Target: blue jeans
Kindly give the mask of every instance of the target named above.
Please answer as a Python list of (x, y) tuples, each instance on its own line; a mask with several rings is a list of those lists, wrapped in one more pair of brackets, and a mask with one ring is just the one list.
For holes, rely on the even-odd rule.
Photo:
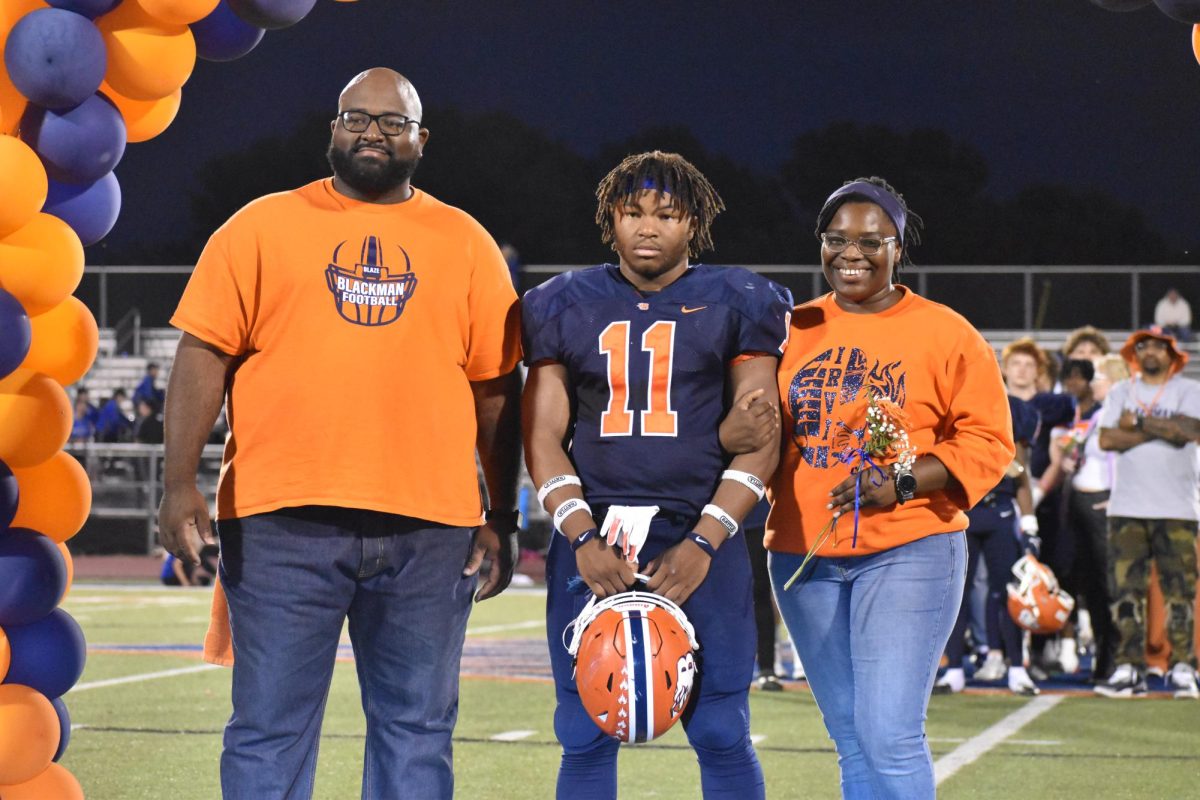
[(798, 554), (770, 553), (770, 569), (780, 611), (803, 663), (810, 687), (838, 753), (844, 799), (893, 798), (916, 800), (935, 797), (933, 765), (924, 729), (928, 701), (939, 662), (963, 598), (966, 552), (963, 532), (931, 535), (880, 553), (857, 557), (815, 558), (806, 568), (807, 575), (785, 592), (782, 587), (804, 559)]
[(367, 724), (362, 792), (363, 799), (453, 797), (451, 737), (457, 714), (459, 665), (475, 579), (460, 575), (470, 548), (472, 531), (378, 512), (326, 507), (304, 507), (219, 522), (220, 577), (228, 598), (235, 659), (232, 687), (233, 713), (226, 727), (221, 765), (222, 793), (227, 800), (274, 800), (312, 797), (320, 729), (343, 624), (347, 617)]

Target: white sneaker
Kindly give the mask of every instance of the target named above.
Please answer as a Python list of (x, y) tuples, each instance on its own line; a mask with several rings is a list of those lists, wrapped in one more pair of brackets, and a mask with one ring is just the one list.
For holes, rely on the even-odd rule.
[(989, 682), (999, 681), (1005, 678), (1007, 670), (1003, 655), (1000, 651), (993, 650), (989, 652), (984, 663), (975, 673), (973, 677), (974, 681)]
[(1147, 686), (1144, 678), (1132, 664), (1119, 664), (1106, 682), (1098, 684), (1094, 687), (1094, 693), (1105, 697), (1116, 698), (1144, 697), (1147, 693)]
[(1061, 641), (1058, 656), (1058, 661), (1063, 673), (1067, 675), (1074, 675), (1079, 669), (1079, 659), (1075, 639), (1064, 637)]
[(1196, 669), (1183, 662), (1178, 662), (1170, 671), (1167, 681), (1169, 688), (1174, 689), (1174, 697), (1180, 699), (1200, 699), (1200, 687), (1197, 682)]
[(1080, 608), (1077, 612), (1076, 630), (1079, 649), (1084, 650), (1094, 645), (1094, 631), (1091, 622), (1090, 614), (1087, 609)]
[(950, 694), (962, 692), (965, 686), (965, 677), (963, 668), (951, 668), (946, 670), (942, 677), (937, 680), (933, 688), (933, 694)]
[(1020, 666), (1014, 666), (1009, 669), (1007, 680), (1009, 690), (1014, 694), (1024, 696), (1036, 696), (1040, 694), (1040, 691), (1029, 675), (1025, 668)]
[(1149, 666), (1146, 670), (1146, 674), (1148, 677), (1165, 678), (1166, 674), (1163, 669), (1157, 666)]

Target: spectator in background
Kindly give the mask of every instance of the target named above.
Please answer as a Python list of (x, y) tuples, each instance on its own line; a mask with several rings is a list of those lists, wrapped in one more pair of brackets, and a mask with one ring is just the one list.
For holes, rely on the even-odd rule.
[(1063, 347), (1062, 352), (1066, 359), (1085, 359), (1094, 362), (1111, 352), (1111, 346), (1106, 336), (1098, 329), (1091, 325), (1087, 325), (1073, 331), (1069, 334)]
[(216, 576), (219, 548), (215, 545), (205, 545), (199, 550), (199, 564), (193, 564), (189, 561), (180, 559), (170, 552), (164, 551), (164, 559), (160, 577), (162, 584), (166, 586), (211, 586)]
[(113, 393), (110, 398), (99, 411), (96, 426), (96, 438), (98, 442), (110, 443), (122, 441), (128, 438), (132, 425), (123, 408), (123, 404), (127, 396), (125, 390), (118, 388)]
[(1176, 289), (1170, 288), (1166, 293), (1156, 304), (1154, 315), (1154, 323), (1166, 332), (1182, 342), (1191, 342), (1193, 337), (1191, 329), (1192, 319), (1190, 304)]
[(135, 442), (149, 444), (162, 444), (164, 440), (164, 431), (162, 417), (159, 411), (159, 407), (148, 398), (142, 397), (136, 401), (136, 415), (132, 430), (132, 437)]
[(82, 400), (86, 404), (88, 420), (91, 424), (93, 432), (97, 425), (99, 417), (99, 410), (95, 405), (90, 402), (90, 395), (88, 389), (81, 385), (76, 392), (76, 401)]
[(95, 426), (92, 420), (92, 410), (85, 397), (77, 397), (75, 402), (73, 423), (69, 441), (73, 443), (81, 443), (93, 441), (95, 434)]
[(165, 397), (165, 390), (156, 388), (156, 382), (159, 371), (159, 365), (155, 362), (149, 362), (146, 366), (145, 375), (134, 391), (132, 400), (135, 406), (143, 400), (147, 400), (156, 408), (161, 408)]
[(522, 264), (519, 253), (515, 247), (509, 243), (500, 244), (500, 251), (508, 267), (512, 282), (516, 290), (520, 292), (521, 284), (520, 279)]

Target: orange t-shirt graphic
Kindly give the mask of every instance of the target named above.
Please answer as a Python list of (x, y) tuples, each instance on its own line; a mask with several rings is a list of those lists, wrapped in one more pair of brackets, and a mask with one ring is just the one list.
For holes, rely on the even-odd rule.
[(479, 525), (482, 511), (475, 462), (475, 418), (471, 382), (505, 375), (516, 366), (520, 356), (518, 303), (504, 259), (489, 234), (470, 216), (417, 190), (407, 202), (388, 205), (357, 202), (340, 194), (328, 178), (291, 191), (260, 198), (241, 210), (211, 236), (171, 321), (173, 325), (238, 358), (226, 403), (229, 426), (217, 499), (217, 518), (227, 519), (309, 504), (371, 509), (459, 526)]
[[(917, 457), (933, 455), (943, 463), (962, 488), (921, 494), (903, 505), (860, 510), (856, 547), (852, 547), (854, 514), (844, 515), (819, 554), (825, 556), (867, 555), (933, 534), (966, 529), (968, 509), (997, 484), (1014, 455), (1009, 406), (993, 350), (960, 314), (900, 287), (905, 294), (895, 306), (877, 314), (851, 314), (839, 308), (830, 293), (794, 309), (789, 342), (778, 371), (783, 417), (783, 447), (780, 466), (771, 485), (773, 506), (767, 524), (766, 546), (775, 551), (806, 554), (830, 519), (829, 492), (861, 462), (843, 460), (859, 446), (865, 426), (868, 393), (874, 392), (898, 404), (907, 420), (908, 437)], [(861, 479), (893, 480), (892, 458), (882, 460), (883, 475), (869, 471)]]

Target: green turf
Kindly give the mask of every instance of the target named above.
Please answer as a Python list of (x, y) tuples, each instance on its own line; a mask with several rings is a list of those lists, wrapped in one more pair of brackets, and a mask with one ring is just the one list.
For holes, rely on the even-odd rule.
[[(1050, 798), (1200, 797), (1200, 703), (1174, 700), (1111, 701), (1071, 696), (962, 769), (938, 788), (941, 798), (1045, 797)], [(215, 669), (153, 680), (85, 689), (66, 696), (76, 730), (62, 763), (78, 776), (89, 798), (195, 800), (217, 798), (220, 731), (229, 712), (229, 670)], [(548, 682), (464, 678), (455, 748), (457, 796), (501, 800), (553, 797), (558, 751), (551, 730), (553, 688)], [(836, 758), (810, 694), (795, 684), (781, 694), (751, 693), (752, 732), (763, 738), (758, 746), (770, 798), (831, 798), (839, 796)], [(78, 586), (64, 604), (81, 622), (90, 644), (199, 644), (206, 626), (208, 596), (201, 591)], [(317, 798), (358, 798), (364, 729), (353, 664), (338, 663), (329, 701), (318, 767)], [(679, 728), (653, 744), (622, 751), (620, 797), (691, 800), (701, 797), (695, 760)], [(928, 729), (935, 760), (1029, 702), (1006, 695), (935, 697), (930, 706)], [(471, 638), (541, 640), (544, 597), (534, 593), (511, 593), (477, 606), (470, 623)], [(96, 681), (201, 665), (194, 655), (91, 653), (81, 686)], [(517, 742), (491, 741), (491, 736), (516, 729), (536, 732)]]

